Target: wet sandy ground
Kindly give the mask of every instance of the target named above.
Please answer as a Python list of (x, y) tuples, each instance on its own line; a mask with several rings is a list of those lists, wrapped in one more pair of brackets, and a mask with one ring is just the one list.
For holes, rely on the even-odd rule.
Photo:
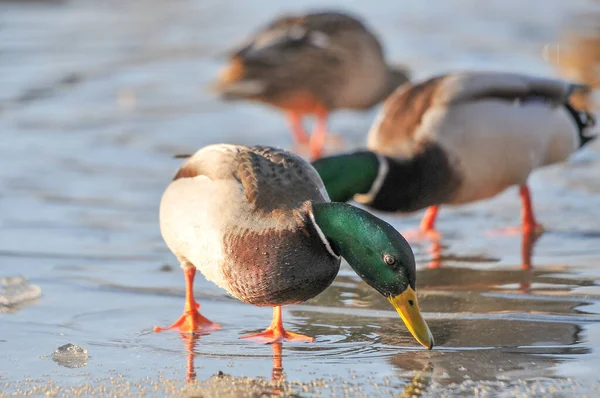
[[(439, 245), (415, 241), (420, 301), (438, 345), (431, 353), (417, 346), (389, 304), (344, 266), (334, 285), (310, 302), (284, 309), (289, 329), (316, 336), (316, 343), (264, 346), (236, 339), (242, 334), (264, 328), (270, 320), (270, 309), (248, 306), (226, 296), (222, 290), (198, 277), (196, 296), (206, 316), (222, 325), (224, 329), (192, 341), (173, 333), (153, 334), (152, 326), (175, 320), (183, 305), (183, 277), (160, 236), (157, 217), (160, 195), (180, 162), (171, 157), (214, 142), (259, 143), (291, 148), (291, 138), (280, 114), (258, 105), (222, 103), (205, 90), (227, 47), (282, 8), (272, 0), (226, 4), (216, 1), (136, 1), (120, 2), (71, 1), (0, 2), (0, 277), (23, 275), (42, 291), (23, 285), (19, 303), (0, 301), (0, 395), (25, 394), (244, 396), (271, 394), (310, 396), (407, 395), (598, 396), (600, 356), (600, 142), (589, 146), (568, 164), (537, 172), (531, 182), (536, 210), (548, 231), (534, 242), (518, 235), (496, 236), (496, 229), (519, 224), (519, 201), (514, 189), (492, 200), (454, 209), (443, 208), (439, 222), (443, 237)], [(494, 1), (488, 2), (445, 0), (432, 6), (413, 2), (330, 2), (363, 14), (384, 40), (392, 61), (409, 65), (417, 78), (458, 68), (502, 69), (551, 75), (554, 69), (542, 59), (542, 46), (557, 40), (561, 23), (569, 14), (593, 9), (592, 1)], [(361, 146), (375, 111), (361, 113), (342, 112), (333, 116), (332, 127), (350, 147)], [(67, 342), (86, 348), (88, 356), (71, 368), (53, 360), (52, 353)], [(401, 231), (418, 226), (420, 215), (381, 215)], [(322, 3), (305, 0), (288, 9), (302, 9)]]

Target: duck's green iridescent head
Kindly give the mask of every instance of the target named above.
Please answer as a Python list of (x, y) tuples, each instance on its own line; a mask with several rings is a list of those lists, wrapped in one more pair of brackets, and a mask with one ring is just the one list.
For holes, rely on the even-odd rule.
[(433, 337), (426, 323), (421, 316), (415, 291), (416, 287), (416, 276), (414, 255), (408, 243), (391, 225), (367, 212), (356, 207), (343, 203), (313, 203), (313, 213), (315, 222), (334, 250), (342, 256), (362, 279), (387, 298), (400, 315), (409, 330), (418, 342), (431, 350), (434, 343)]
[(376, 154), (368, 151), (361, 151), (352, 153), (327, 157), (316, 160), (312, 164), (319, 174), (325, 186), (331, 200), (335, 202), (346, 202), (350, 200), (357, 194), (368, 194), (370, 190), (374, 188), (374, 184), (380, 172), (380, 163)]

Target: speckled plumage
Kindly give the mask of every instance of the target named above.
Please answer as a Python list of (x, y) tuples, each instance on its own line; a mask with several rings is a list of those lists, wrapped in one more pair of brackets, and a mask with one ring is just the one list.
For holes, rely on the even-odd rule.
[(304, 301), (317, 295), (333, 281), (339, 269), (340, 258), (330, 254), (311, 219), (312, 203), (330, 201), (315, 170), (301, 158), (287, 152), (267, 147), (251, 147), (228, 145), (213, 145), (201, 149), (184, 163), (163, 195), (160, 212), (161, 231), (167, 244), (184, 266), (194, 266), (210, 280), (244, 302), (256, 305), (282, 305)]

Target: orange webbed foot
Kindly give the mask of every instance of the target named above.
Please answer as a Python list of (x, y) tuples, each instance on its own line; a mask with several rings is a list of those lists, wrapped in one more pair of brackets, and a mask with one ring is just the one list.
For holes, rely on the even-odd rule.
[(285, 341), (308, 342), (313, 342), (314, 338), (300, 334), (289, 332), (282, 328), (274, 328), (269, 327), (265, 331), (258, 333), (242, 336), (239, 338), (245, 339), (249, 339), (258, 342), (262, 343), (267, 344), (279, 343)]
[[(203, 316), (195, 309), (193, 310), (187, 311), (176, 321), (170, 327), (154, 327), (154, 332), (161, 332), (169, 330), (176, 329), (182, 333), (207, 332), (220, 329), (222, 327), (218, 324), (214, 323)], [(195, 303), (195, 308), (199, 308), (199, 304)]]
[(286, 331), (283, 327), (281, 306), (275, 306), (273, 310), (273, 319), (270, 326), (264, 331), (259, 333), (242, 336), (239, 338), (248, 339), (267, 344), (279, 343), (285, 341), (313, 342), (315, 338), (295, 333)]

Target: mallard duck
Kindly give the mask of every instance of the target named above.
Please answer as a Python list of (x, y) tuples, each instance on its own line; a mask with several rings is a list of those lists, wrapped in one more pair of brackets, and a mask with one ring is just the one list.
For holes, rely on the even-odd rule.
[[(373, 33), (357, 18), (340, 12), (320, 12), (294, 16), (282, 16), (255, 33), (246, 44), (232, 53), (229, 65), (221, 73), (215, 88), (225, 99), (244, 99), (261, 101), (279, 108), (287, 113), (289, 124), (298, 144), (308, 144), (313, 158), (321, 156), (327, 132), (327, 114), (336, 109), (367, 109), (380, 102), (396, 88), (408, 80), (406, 69), (390, 68), (385, 61), (382, 47)], [(301, 121), (305, 115), (315, 115), (316, 122), (311, 138), (304, 129)]]
[(186, 332), (212, 328), (213, 324), (198, 313), (193, 294), (193, 281), (196, 270), (238, 299), (249, 304), (274, 307), (273, 321), (267, 331), (246, 337), (270, 343), (286, 340), (312, 341), (312, 338), (287, 331), (283, 328), (281, 306), (305, 301), (317, 295), (330, 285), (338, 273), (341, 257), (345, 258), (361, 278), (387, 298), (396, 309), (417, 341), (428, 348), (433, 346), (433, 337), (420, 313), (415, 290), (415, 261), (410, 246), (394, 228), (382, 220), (359, 208), (343, 203), (331, 203), (320, 178), (310, 164), (293, 154), (269, 147), (225, 145), (212, 145), (201, 149), (184, 162), (162, 197), (160, 208), (160, 227), (164, 240), (180, 262), (186, 276), (187, 286), (185, 313), (171, 327)]
[(352, 199), (379, 210), (410, 212), (429, 207), (420, 226), (421, 232), (433, 232), (439, 204), (458, 205), (492, 197), (509, 187), (517, 184), (522, 201), (522, 226), (524, 231), (535, 231), (539, 226), (534, 215), (527, 180), (531, 172), (539, 167), (563, 161), (589, 141), (588, 131), (595, 121), (589, 113), (575, 109), (568, 101), (570, 94), (584, 87), (559, 80), (531, 77), (518, 74), (483, 72), (465, 72), (442, 75), (417, 84), (408, 84), (394, 92), (385, 102), (368, 135), (367, 151), (323, 158), (313, 163), (323, 180), (332, 201), (346, 201)]

